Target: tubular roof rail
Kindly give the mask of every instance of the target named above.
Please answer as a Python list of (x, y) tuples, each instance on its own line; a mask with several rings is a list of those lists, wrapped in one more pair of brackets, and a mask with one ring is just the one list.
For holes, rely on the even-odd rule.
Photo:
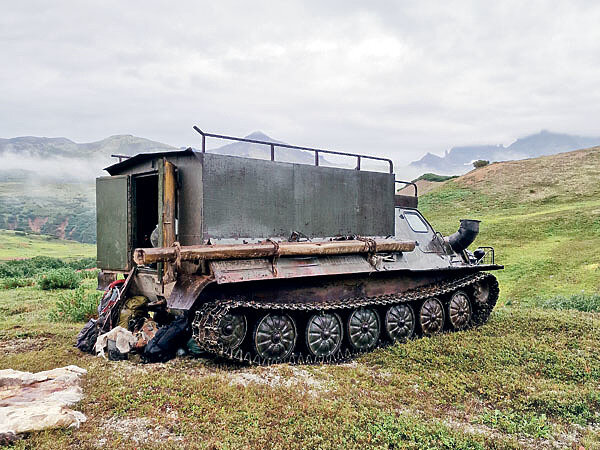
[(387, 162), (389, 166), (389, 173), (393, 175), (393, 163), (391, 159), (387, 158), (343, 152), (321, 149), (297, 146), (280, 143), (244, 138), (235, 137), (204, 132), (196, 126), (193, 126), (194, 130), (198, 132), (202, 137), (202, 153), (206, 153), (206, 137), (242, 142), (246, 142), (266, 145), (270, 146), (271, 152), (271, 161), (275, 161), (275, 149), (276, 147), (310, 151), (314, 152), (315, 162), (315, 166), (319, 166), (319, 156), (321, 153), (353, 157), (357, 159), (357, 163), (356, 170), (360, 170), (361, 164), (361, 159), (366, 159)]
[(410, 185), (414, 187), (414, 196), (418, 198), (418, 194), (417, 189), (418, 191), (417, 185), (415, 182), (411, 182), (399, 180), (395, 180), (395, 183), (398, 184), (402, 184), (406, 186), (408, 186)]
[(119, 162), (122, 162), (123, 159), (130, 159), (131, 157), (130, 155), (118, 154), (112, 154), (109, 156), (120, 159), (119, 160)]

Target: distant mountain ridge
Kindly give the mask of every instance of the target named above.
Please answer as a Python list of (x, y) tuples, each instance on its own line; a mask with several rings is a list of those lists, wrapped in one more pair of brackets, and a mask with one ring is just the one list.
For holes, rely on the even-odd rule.
[[(132, 156), (139, 153), (152, 153), (179, 150), (176, 147), (159, 142), (131, 135), (114, 135), (99, 141), (87, 143), (78, 143), (63, 137), (54, 138), (27, 136), (0, 140), (0, 158), (8, 155), (23, 158), (33, 158), (37, 159), (52, 158), (68, 158), (84, 159), (94, 158), (99, 168), (117, 161), (109, 158), (111, 154), (119, 154)], [(266, 145), (244, 142), (232, 142), (206, 151), (212, 153), (262, 159), (270, 159), (270, 147)], [(289, 162), (311, 164), (315, 161), (312, 152), (293, 149), (276, 148), (276, 159)], [(244, 138), (282, 144), (285, 143), (272, 138), (260, 131), (255, 131)], [(321, 157), (323, 162), (328, 162)]]
[(600, 145), (600, 137), (587, 137), (574, 135), (554, 133), (543, 129), (541, 132), (518, 139), (507, 147), (503, 145), (458, 146), (446, 151), (443, 157), (428, 153), (419, 160), (412, 162), (409, 166), (428, 171), (446, 174), (463, 174), (473, 169), (472, 162), (479, 159), (494, 161), (516, 160), (550, 155)]
[(155, 152), (176, 150), (175, 147), (151, 140), (130, 135), (114, 135), (99, 141), (87, 143), (78, 143), (62, 137), (54, 138), (26, 136), (7, 139), (0, 139), (0, 156), (10, 153), (14, 153), (23, 156), (28, 156), (40, 158), (55, 157), (83, 158), (94, 157), (109, 157), (113, 153), (132, 155), (143, 152)]

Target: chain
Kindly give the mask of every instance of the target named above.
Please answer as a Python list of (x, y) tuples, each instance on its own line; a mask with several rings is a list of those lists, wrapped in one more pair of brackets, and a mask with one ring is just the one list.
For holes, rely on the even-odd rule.
[[(257, 364), (265, 364), (286, 362), (302, 364), (319, 363), (330, 363), (344, 361), (362, 352), (348, 349), (339, 351), (335, 354), (325, 358), (320, 358), (309, 355), (292, 355), (285, 360), (270, 361), (243, 352), (240, 348), (233, 350), (223, 345), (219, 338), (221, 321), (232, 309), (243, 308), (258, 310), (319, 311), (337, 309), (352, 309), (368, 306), (385, 306), (397, 303), (413, 302), (447, 294), (485, 280), (490, 281), (488, 301), (483, 305), (477, 305), (473, 302), (474, 312), (474, 322), (477, 326), (486, 322), (495, 304), (499, 295), (498, 283), (493, 275), (486, 273), (478, 273), (464, 277), (410, 290), (402, 293), (368, 297), (357, 297), (329, 302), (318, 303), (302, 302), (284, 304), (272, 302), (258, 302), (241, 299), (237, 300), (231, 299), (204, 304), (196, 313), (192, 326), (194, 338), (201, 349), (209, 353), (232, 360)], [(379, 347), (386, 344), (380, 340)]]

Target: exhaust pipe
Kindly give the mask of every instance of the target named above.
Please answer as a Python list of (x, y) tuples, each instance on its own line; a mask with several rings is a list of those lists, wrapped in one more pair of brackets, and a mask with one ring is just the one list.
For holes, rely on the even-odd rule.
[(478, 234), (480, 221), (479, 220), (465, 219), (460, 219), (460, 226), (457, 232), (447, 237), (446, 239), (453, 251), (457, 253), (460, 253), (466, 249), (474, 241)]

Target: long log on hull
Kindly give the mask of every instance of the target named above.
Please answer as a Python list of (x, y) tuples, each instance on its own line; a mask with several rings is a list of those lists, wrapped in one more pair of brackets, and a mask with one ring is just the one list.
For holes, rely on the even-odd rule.
[(165, 248), (135, 248), (133, 257), (136, 264), (141, 265), (159, 262), (175, 262), (178, 258), (182, 261), (243, 259), (278, 256), (310, 256), (356, 254), (376, 252), (408, 252), (413, 251), (416, 245), (415, 241), (404, 241), (387, 239), (376, 240), (368, 239), (364, 241), (358, 240), (311, 242), (276, 242), (268, 241), (252, 244), (224, 244), (164, 247)]

